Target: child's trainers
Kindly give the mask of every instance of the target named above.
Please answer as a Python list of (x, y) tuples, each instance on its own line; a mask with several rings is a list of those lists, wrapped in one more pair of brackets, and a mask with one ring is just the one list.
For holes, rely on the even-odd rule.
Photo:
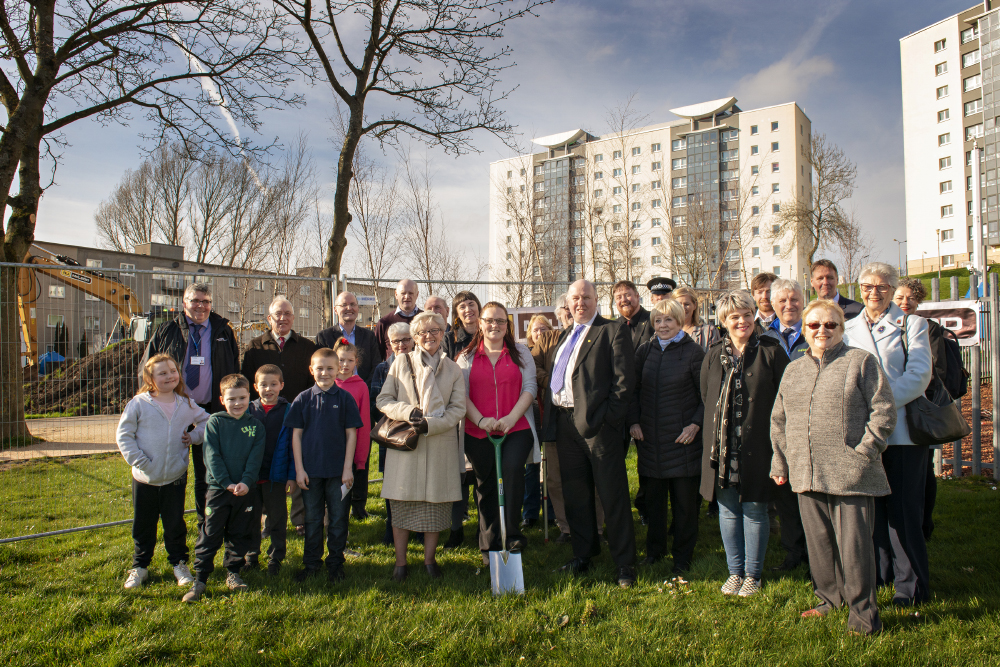
[(177, 582), (178, 586), (186, 586), (192, 584), (195, 580), (195, 579), (186, 563), (183, 560), (173, 567), (173, 573)]
[(281, 568), (281, 563), (276, 561), (268, 562), (267, 571), (268, 575), (273, 576), (278, 575)]
[(191, 588), (189, 590), (182, 598), (182, 602), (187, 603), (191, 603), (199, 601), (207, 588), (207, 585), (203, 582), (199, 581), (195, 581)]
[(227, 587), (231, 590), (235, 591), (238, 590), (243, 590), (247, 588), (247, 586), (237, 572), (229, 572), (225, 582)]
[(126, 580), (124, 586), (125, 589), (140, 589), (148, 577), (148, 572), (147, 568), (134, 568), (128, 571)]
[(734, 595), (738, 594), (743, 583), (743, 578), (738, 575), (731, 575), (721, 588), (721, 592), (726, 595)]
[(748, 577), (743, 580), (742, 585), (738, 593), (738, 597), (748, 597), (756, 594), (760, 591), (761, 585), (760, 580)]

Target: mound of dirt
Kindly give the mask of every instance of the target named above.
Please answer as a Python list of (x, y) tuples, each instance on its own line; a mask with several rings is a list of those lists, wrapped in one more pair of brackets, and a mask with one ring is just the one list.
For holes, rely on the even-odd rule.
[(81, 359), (75, 360), (37, 380), (25, 383), (25, 413), (30, 414), (65, 413), (81, 415), (119, 414), (129, 400), (136, 394), (139, 386), (140, 361), (144, 348), (143, 344), (132, 341), (126, 341)]

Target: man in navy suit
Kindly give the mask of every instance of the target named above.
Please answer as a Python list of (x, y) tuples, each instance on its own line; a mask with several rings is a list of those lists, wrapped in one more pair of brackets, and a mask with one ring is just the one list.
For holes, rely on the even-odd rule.
[(599, 316), (596, 289), (592, 282), (581, 280), (571, 285), (567, 294), (567, 303), (574, 322), (562, 332), (555, 351), (553, 369), (543, 390), (545, 398), (543, 440), (556, 441), (559, 453), (567, 522), (570, 528), (574, 558), (561, 569), (574, 574), (588, 571), (591, 559), (600, 553), (594, 493), (596, 488), (605, 512), (609, 549), (617, 569), (616, 581), (623, 589), (634, 585), (636, 578), (634, 565), (636, 550), (622, 437), (623, 420), (635, 379), (633, 342), (630, 329), (621, 322)]
[(819, 298), (832, 300), (839, 305), (844, 312), (846, 321), (860, 314), (863, 308), (862, 304), (845, 297), (840, 294), (837, 288), (839, 281), (838, 270), (834, 263), (827, 259), (821, 259), (812, 263), (810, 283), (812, 287), (816, 292)]

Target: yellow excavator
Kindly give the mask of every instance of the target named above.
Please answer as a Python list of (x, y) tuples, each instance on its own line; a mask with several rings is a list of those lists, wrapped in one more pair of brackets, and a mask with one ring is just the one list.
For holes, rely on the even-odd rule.
[[(18, 274), (18, 305), (23, 337), (27, 349), (25, 354), (28, 364), (33, 366), (38, 363), (38, 344), (36, 315), (34, 305), (39, 297), (40, 286), (35, 272), (40, 272), (65, 285), (77, 289), (110, 305), (118, 312), (120, 322), (129, 337), (141, 342), (146, 339), (150, 320), (143, 312), (140, 300), (130, 288), (117, 279), (90, 267), (83, 267), (74, 259), (52, 253), (33, 243), (22, 262), (33, 267), (21, 267)], [(111, 331), (118, 331), (117, 324)]]

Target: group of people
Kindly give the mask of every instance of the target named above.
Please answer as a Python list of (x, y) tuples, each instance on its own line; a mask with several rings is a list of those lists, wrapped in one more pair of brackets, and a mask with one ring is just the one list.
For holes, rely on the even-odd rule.
[[(926, 447), (911, 444), (904, 406), (924, 392), (941, 360), (924, 320), (913, 313), (925, 293), (919, 281), (900, 281), (892, 266), (873, 262), (860, 272), (861, 303), (840, 296), (835, 264), (822, 259), (812, 266), (811, 283), (819, 298), (809, 304), (799, 283), (765, 273), (754, 276), (749, 291), (727, 291), (715, 303), (719, 327), (701, 320), (698, 293), (667, 278), (651, 279), (652, 309), (643, 309), (636, 285), (622, 280), (611, 290), (619, 318), (601, 316), (596, 287), (586, 280), (575, 281), (554, 306), (560, 329), (542, 314), (529, 321), (526, 345), (518, 342), (505, 306), (462, 291), (449, 303), (433, 295), (420, 310), (417, 285), (406, 279), (395, 288), (398, 307), (369, 330), (358, 325), (358, 300), (348, 291), (336, 297), (338, 324), (310, 340), (293, 331), (294, 311), (286, 297), (276, 297), (269, 308), (270, 330), (252, 341), (242, 360), (227, 320), (212, 312), (210, 286), (196, 282), (184, 292), (184, 312), (155, 331), (142, 361), (143, 387), (122, 415), (117, 441), (133, 472), (135, 555), (125, 588), (144, 584), (161, 520), (165, 547), (179, 585), (192, 585), (184, 600), (197, 600), (204, 591), (217, 550), (225, 543), (228, 588), (244, 588), (241, 573), (260, 566), (263, 518), (268, 572), (277, 574), (286, 555), (287, 491), (293, 495), (291, 522), (306, 538), (300, 580), (320, 572), (326, 525), (328, 578), (342, 580), (349, 514), (366, 519), (370, 431), (383, 417), (409, 423), (420, 436), (413, 451), (381, 448), (382, 496), (386, 501), (386, 542), (395, 545), (394, 580), (407, 578), (406, 546), (416, 532), (423, 544), (425, 569), (433, 579), (443, 576), (435, 557), (441, 531), (452, 530), (445, 547), (461, 545), (471, 488), (478, 508), (478, 544), (486, 565), (489, 551), (526, 549), (521, 512), (525, 497), (530, 498), (544, 447), (549, 495), (562, 542), (572, 544), (573, 557), (561, 570), (574, 574), (585, 573), (606, 542), (622, 588), (636, 583), (637, 547), (625, 461), (631, 444), (636, 445), (639, 486), (634, 502), (647, 529), (644, 566), (671, 556), (673, 572), (685, 573), (693, 563), (702, 498), (716, 507), (730, 574), (721, 592), (746, 597), (760, 591), (770, 526), (769, 507), (776, 509), (786, 556), (778, 571), (808, 561), (819, 604), (802, 616), (820, 616), (846, 603), (852, 632), (880, 631), (875, 589), (892, 582), (897, 605), (920, 604), (930, 598), (926, 545), (934, 491)], [(189, 571), (183, 505), (190, 451), (199, 528), (194, 575)], [(493, 438), (503, 438), (500, 463), (507, 505), (504, 545)]]

